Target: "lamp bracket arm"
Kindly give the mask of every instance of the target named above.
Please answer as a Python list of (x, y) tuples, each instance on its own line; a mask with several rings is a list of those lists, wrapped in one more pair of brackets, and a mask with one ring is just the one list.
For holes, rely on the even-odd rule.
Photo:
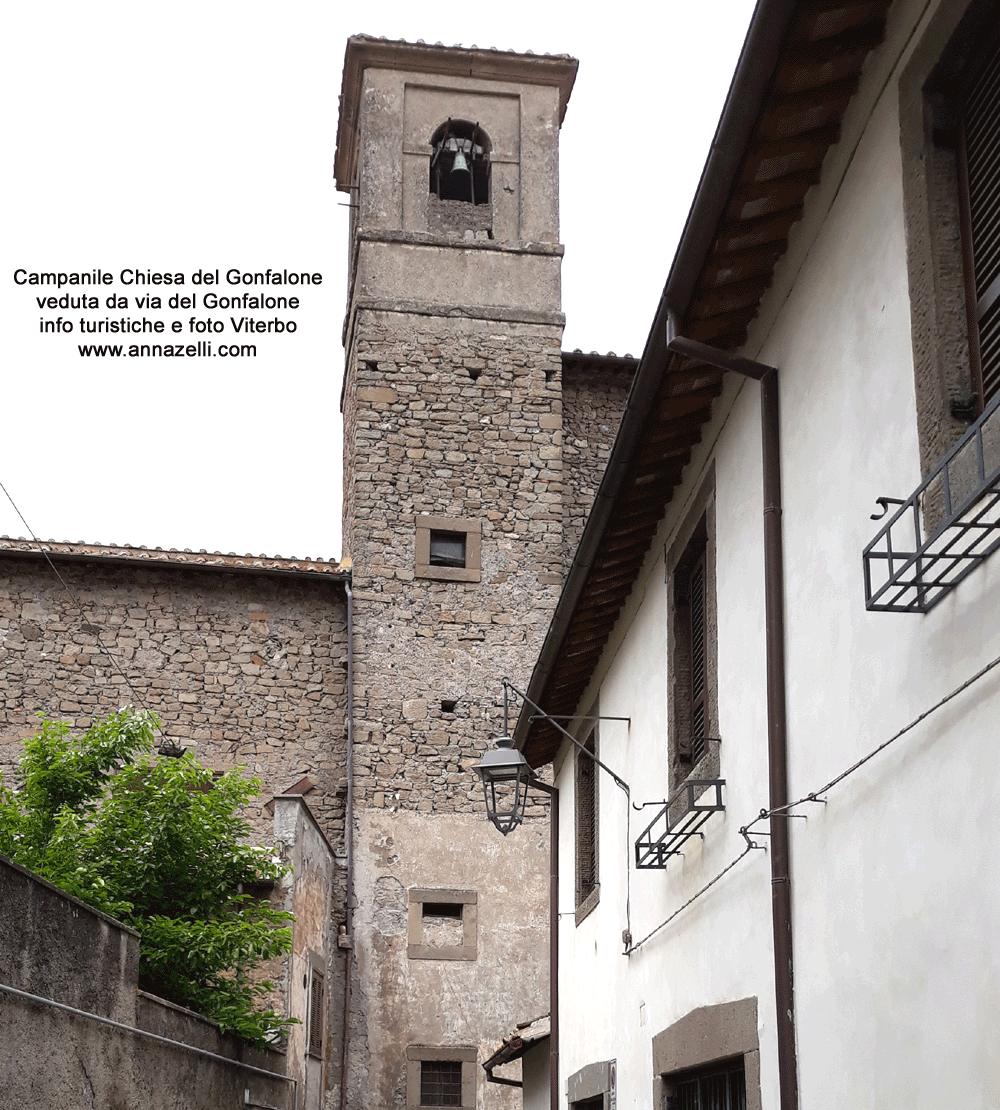
[(612, 779), (624, 792), (630, 801), (630, 788), (628, 784), (597, 757), (594, 753), (590, 751), (555, 719), (548, 714), (536, 703), (506, 678), (503, 678), (502, 682), (505, 689), (513, 692), (529, 705), (537, 711), (539, 715), (550, 723), (577, 748), (584, 753), (608, 774)]

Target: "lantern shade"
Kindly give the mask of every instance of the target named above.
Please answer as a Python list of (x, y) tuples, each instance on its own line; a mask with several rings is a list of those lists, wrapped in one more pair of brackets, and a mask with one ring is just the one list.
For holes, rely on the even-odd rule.
[(496, 741), (495, 749), (485, 752), (481, 763), (474, 766), (483, 783), (487, 815), (494, 826), (505, 836), (523, 821), (528, 783), (534, 779), (534, 773), (521, 752), (516, 749), (511, 737), (502, 737)]

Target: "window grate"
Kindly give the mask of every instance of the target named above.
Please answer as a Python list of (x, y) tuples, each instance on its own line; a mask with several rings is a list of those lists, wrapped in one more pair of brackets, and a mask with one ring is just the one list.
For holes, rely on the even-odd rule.
[(863, 562), (866, 608), (873, 612), (927, 613), (1000, 545), (1000, 398), (999, 394), (949, 453), (907, 499), (878, 498), (885, 510), (891, 502), (900, 506), (863, 551)]
[(670, 856), (682, 854), (681, 848), (692, 836), (705, 837), (700, 830), (713, 813), (725, 811), (721, 792), (726, 780), (716, 779), (688, 779), (668, 801), (664, 802), (654, 818), (635, 842), (636, 869), (664, 869)]
[(420, 1104), (423, 1107), (460, 1107), (462, 1103), (462, 1061), (421, 1061)]
[(673, 1093), (664, 1100), (665, 1110), (746, 1110), (745, 1077), (744, 1063), (742, 1059), (729, 1065), (702, 1070), (699, 1074), (689, 1074), (685, 1077), (672, 1079)]

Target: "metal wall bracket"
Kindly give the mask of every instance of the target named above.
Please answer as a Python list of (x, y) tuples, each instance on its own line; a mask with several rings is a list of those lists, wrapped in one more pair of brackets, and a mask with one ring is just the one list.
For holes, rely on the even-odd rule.
[(947, 455), (905, 501), (879, 497), (879, 505), (896, 504), (900, 506), (863, 551), (863, 561), (866, 607), (871, 612), (927, 613), (1000, 545), (1000, 398), (999, 394)]
[(721, 792), (726, 780), (718, 779), (687, 779), (670, 799), (663, 803), (653, 820), (635, 842), (636, 869), (664, 869), (671, 855), (679, 855), (685, 842), (693, 836), (704, 837), (701, 828), (713, 813), (725, 810)]

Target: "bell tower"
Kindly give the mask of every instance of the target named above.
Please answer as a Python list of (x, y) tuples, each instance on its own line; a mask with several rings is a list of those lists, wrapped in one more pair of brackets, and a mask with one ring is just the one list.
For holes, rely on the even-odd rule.
[[(347, 1080), (348, 1107), (483, 1106), (485, 1078), (480, 1065), (514, 1024), (547, 1011), (547, 822), (544, 809), (504, 840), (489, 826), (471, 768), (502, 730), (500, 678), (526, 684), (562, 586), (564, 546), (558, 136), (578, 64), (568, 57), (391, 42), (360, 36), (348, 41), (340, 109), (335, 178), (352, 203), (344, 387), (344, 552), (352, 558), (355, 605), (353, 1002)], [(519, 1096), (507, 1087), (490, 1088), (489, 1106), (514, 1105)]]

